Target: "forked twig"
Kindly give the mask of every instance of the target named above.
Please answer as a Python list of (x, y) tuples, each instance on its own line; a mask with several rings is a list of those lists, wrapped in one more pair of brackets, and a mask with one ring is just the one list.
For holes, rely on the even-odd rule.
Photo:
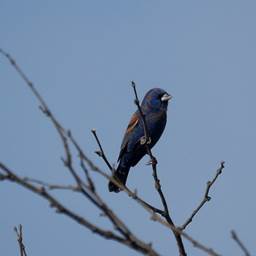
[(191, 223), (194, 217), (204, 205), (205, 203), (210, 201), (211, 199), (211, 197), (209, 195), (210, 190), (212, 186), (215, 182), (217, 179), (221, 174), (225, 166), (224, 167), (225, 162), (223, 160), (220, 164), (220, 167), (217, 169), (216, 174), (212, 180), (207, 182), (206, 188), (203, 199), (202, 200), (199, 204), (197, 208), (193, 211), (191, 215), (180, 228), (183, 230)]
[(24, 243), (23, 242), (23, 229), (21, 224), (17, 227), (19, 228), (15, 227), (14, 226), (14, 230), (17, 236), (17, 240), (19, 245), (20, 252), (20, 256), (27, 256), (27, 255)]

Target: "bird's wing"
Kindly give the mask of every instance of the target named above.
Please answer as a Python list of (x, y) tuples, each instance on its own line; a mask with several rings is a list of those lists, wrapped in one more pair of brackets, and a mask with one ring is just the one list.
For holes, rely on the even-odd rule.
[(136, 126), (138, 125), (139, 121), (139, 116), (137, 110), (132, 116), (129, 123), (124, 136), (121, 146), (120, 155), (119, 153), (118, 161), (119, 161), (125, 151), (126, 151), (127, 145), (132, 134)]

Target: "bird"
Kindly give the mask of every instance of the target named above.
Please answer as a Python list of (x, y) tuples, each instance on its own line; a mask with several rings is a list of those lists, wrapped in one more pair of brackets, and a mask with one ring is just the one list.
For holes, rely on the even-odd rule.
[[(146, 144), (141, 141), (145, 140), (144, 127), (143, 120), (139, 110), (139, 108), (132, 116), (128, 125), (121, 144), (121, 147), (118, 159), (118, 167), (113, 172), (112, 177), (116, 180), (120, 182), (125, 186), (126, 182), (130, 168), (135, 166), (143, 157), (147, 152)], [(165, 128), (167, 119), (167, 115), (168, 101), (173, 97), (164, 90), (160, 88), (153, 88), (146, 93), (144, 97), (140, 106), (142, 112), (148, 129), (148, 133), (149, 141), (147, 142), (149, 147), (152, 148), (157, 142), (161, 136)], [(109, 180), (108, 188), (110, 192), (120, 192), (121, 190), (116, 184)]]

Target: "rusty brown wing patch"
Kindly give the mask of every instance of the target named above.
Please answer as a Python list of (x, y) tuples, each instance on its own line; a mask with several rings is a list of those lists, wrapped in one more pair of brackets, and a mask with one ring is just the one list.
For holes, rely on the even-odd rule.
[(126, 134), (131, 132), (137, 124), (139, 120), (137, 113), (135, 112), (132, 116), (126, 131)]
[(130, 134), (136, 126), (138, 124), (139, 120), (139, 118), (137, 112), (135, 112), (132, 116), (129, 123), (124, 136), (121, 146), (121, 150), (119, 155), (118, 160), (119, 161), (125, 151), (130, 135)]

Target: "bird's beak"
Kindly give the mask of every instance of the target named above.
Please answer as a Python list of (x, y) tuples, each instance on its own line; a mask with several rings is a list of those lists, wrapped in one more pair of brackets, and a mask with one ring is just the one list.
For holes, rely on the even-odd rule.
[(173, 97), (167, 93), (166, 93), (161, 97), (161, 101), (165, 102), (163, 101), (168, 101)]

